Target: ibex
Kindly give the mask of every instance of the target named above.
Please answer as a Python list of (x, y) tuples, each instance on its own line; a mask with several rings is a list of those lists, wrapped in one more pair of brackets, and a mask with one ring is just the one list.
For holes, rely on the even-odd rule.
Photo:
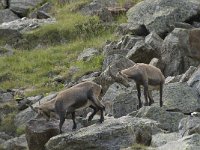
[[(99, 121), (102, 123), (104, 120), (103, 112), (105, 109), (104, 105), (99, 100), (98, 98), (101, 92), (102, 88), (101, 86), (91, 81), (86, 81), (80, 83), (65, 90), (64, 90), (57, 95), (56, 98), (48, 102), (41, 105), (38, 110), (43, 111), (42, 113), (46, 115), (46, 116), (50, 116), (46, 114), (48, 114), (55, 111), (59, 116), (60, 119), (59, 128), (60, 133), (62, 133), (62, 126), (68, 114), (71, 114), (73, 122), (73, 128), (71, 129), (76, 129), (77, 126), (75, 120), (75, 111), (88, 107), (92, 108), (94, 110), (92, 114), (89, 116), (88, 121), (91, 121), (95, 114), (100, 110), (101, 115)], [(50, 108), (48, 110), (49, 113), (46, 112), (46, 108)]]
[[(144, 104), (145, 106), (150, 105), (155, 102), (154, 101), (152, 97), (152, 90), (160, 90), (160, 106), (161, 108), (163, 104), (162, 97), (163, 89), (163, 85), (165, 81), (165, 78), (160, 69), (154, 66), (148, 64), (140, 63), (136, 63), (135, 65), (126, 69), (122, 70), (118, 72), (115, 78), (119, 80), (120, 79), (125, 80), (127, 83), (129, 78), (135, 81), (137, 89), (138, 95), (138, 102), (139, 100), (138, 108), (140, 108), (142, 107), (141, 96), (141, 91), (140, 86), (142, 85), (144, 88), (144, 92), (145, 102)], [(148, 99), (149, 97), (149, 101), (148, 103)]]

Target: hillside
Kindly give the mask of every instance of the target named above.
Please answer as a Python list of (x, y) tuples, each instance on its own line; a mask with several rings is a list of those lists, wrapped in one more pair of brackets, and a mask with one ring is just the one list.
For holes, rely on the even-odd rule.
[[(0, 0), (0, 149), (18, 149), (41, 150), (46, 149), (50, 150), (63, 149), (77, 150), (82, 149), (172, 149), (199, 149), (200, 137), (199, 121), (200, 101), (200, 72), (199, 68), (200, 62), (200, 2), (196, 0), (171, 0), (167, 1), (163, 0), (59, 0), (26, 0), (22, 2), (17, 0)], [(76, 112), (77, 129), (73, 131), (71, 117), (67, 117), (63, 127), (64, 134), (59, 135), (59, 119), (55, 117), (46, 122), (44, 116), (38, 118), (36, 113), (28, 106), (39, 107), (55, 98), (62, 91), (85, 81), (91, 81), (101, 85), (102, 89), (100, 96), (101, 102), (105, 107), (105, 118), (103, 123), (98, 123), (99, 115), (94, 116), (93, 120), (88, 123), (87, 119), (92, 110), (88, 108)], [(135, 65), (135, 63), (143, 63), (155, 66), (161, 70), (165, 78), (163, 93), (163, 107), (160, 107), (160, 96), (159, 91), (148, 91), (149, 102), (153, 96), (154, 102), (151, 106), (145, 106), (145, 92), (143, 88), (140, 95), (134, 80), (130, 79), (128, 83), (131, 87), (126, 87), (124, 80), (117, 75), (119, 71)], [(138, 109), (138, 100), (141, 96), (143, 107)], [(150, 76), (158, 80), (153, 70)], [(148, 84), (154, 79), (149, 79)], [(140, 82), (142, 86), (146, 85)], [(140, 70), (137, 72), (145, 72)]]

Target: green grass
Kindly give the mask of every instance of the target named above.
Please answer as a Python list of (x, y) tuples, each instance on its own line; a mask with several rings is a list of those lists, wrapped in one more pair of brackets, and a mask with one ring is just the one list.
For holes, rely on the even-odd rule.
[(75, 80), (87, 73), (93, 72), (95, 71), (99, 71), (102, 65), (103, 60), (103, 56), (101, 55), (97, 56), (96, 56), (89, 61), (87, 62), (82, 61), (78, 61), (74, 63), (74, 66), (78, 67), (80, 70), (73, 75), (72, 78), (73, 79)]
[(81, 69), (73, 76), (76, 78), (89, 71), (96, 71), (101, 69), (102, 56), (98, 56), (93, 59), (89, 62), (86, 63), (82, 62), (77, 62), (76, 59), (80, 52), (86, 48), (91, 47), (99, 48), (102, 44), (106, 42), (106, 39), (112, 39), (113, 35), (109, 33), (103, 35), (89, 40), (77, 40), (67, 44), (50, 47), (46, 49), (40, 49), (29, 51), (17, 50), (14, 55), (9, 57), (5, 56), (0, 58), (0, 71), (1, 69), (0, 78), (1, 88), (6, 89), (15, 88), (19, 88), (23, 87), (26, 88), (30, 88), (35, 87), (31, 94), (41, 94), (52, 91), (57, 91), (64, 86), (61, 84), (55, 84), (52, 79), (58, 75), (63, 75), (67, 74), (68, 70), (71, 66), (77, 66)]
[(19, 136), (25, 133), (26, 126), (24, 125), (21, 126), (17, 128), (16, 129), (16, 135)]
[[(103, 26), (97, 16), (86, 16), (81, 14), (77, 11), (84, 5), (92, 1), (90, 0), (76, 0), (71, 3), (62, 5), (57, 2), (59, 1), (47, 0), (45, 1), (52, 1), (54, 5), (52, 12), (57, 21), (55, 24), (48, 24), (28, 33), (24, 34), (24, 40), (20, 42), (17, 49), (12, 56), (4, 56), (0, 57), (0, 80), (1, 88), (4, 89), (20, 88), (33, 89), (26, 93), (24, 93), (28, 96), (48, 93), (52, 91), (58, 91), (63, 88), (64, 84), (53, 81), (54, 77), (61, 75), (67, 78), (68, 76), (69, 68), (73, 66), (80, 68), (71, 78), (75, 80), (89, 72), (101, 70), (101, 67), (103, 59), (103, 55), (96, 56), (88, 62), (81, 61), (77, 61), (77, 57), (85, 48), (89, 48), (91, 47), (100, 49), (103, 44), (108, 40), (112, 40), (116, 38), (114, 34), (114, 27)], [(116, 18), (118, 23), (123, 23), (127, 20), (125, 15), (121, 15)], [(42, 48), (34, 49), (33, 51), (33, 47), (37, 47), (37, 45), (42, 45)], [(120, 4), (124, 4), (125, 0), (120, 0)]]
[(132, 145), (131, 149), (134, 150), (146, 150), (147, 148), (148, 147), (140, 144), (135, 144), (133, 145)]
[(108, 29), (104, 27), (103, 27), (98, 17), (96, 16), (90, 16), (82, 15), (81, 13), (73, 11), (73, 10), (77, 9), (82, 6), (91, 1), (89, 0), (81, 0), (62, 6), (56, 3), (54, 9), (52, 13), (55, 14), (56, 22), (57, 23), (45, 25), (36, 30), (24, 34), (24, 38), (25, 40), (19, 43), (17, 47), (20, 48), (26, 49), (30, 49), (34, 47), (39, 44), (44, 45), (56, 45), (61, 44), (65, 42), (76, 40), (78, 38), (82, 38), (87, 39), (104, 33), (104, 31)]
[(0, 110), (1, 114), (7, 114), (17, 111), (16, 104), (16, 102), (14, 101), (9, 102), (0, 104)]
[(0, 132), (5, 132), (9, 134), (10, 135), (15, 135), (17, 127), (16, 127), (14, 123), (14, 119), (16, 114), (16, 112), (15, 112), (8, 114), (2, 121), (0, 127)]

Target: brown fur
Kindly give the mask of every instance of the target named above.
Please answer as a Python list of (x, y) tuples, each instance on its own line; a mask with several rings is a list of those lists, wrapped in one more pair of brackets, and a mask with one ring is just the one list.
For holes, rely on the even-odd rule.
[[(135, 81), (136, 82), (137, 92), (138, 90), (139, 108), (143, 107), (142, 106), (142, 103), (140, 97), (141, 97), (140, 86), (142, 85), (144, 88), (145, 105), (150, 105), (154, 102), (152, 96), (151, 91), (154, 90), (160, 90), (160, 106), (162, 107), (163, 102), (162, 101), (162, 94), (163, 86), (165, 79), (164, 75), (162, 73), (159, 68), (156, 67), (148, 64), (140, 63), (138, 63), (133, 66), (123, 70), (118, 73), (117, 76), (119, 78), (123, 78), (124, 80), (131, 79)], [(149, 98), (149, 103), (147, 98), (147, 97)]]
[(104, 105), (100, 102), (98, 98), (101, 92), (102, 88), (101, 86), (91, 81), (86, 81), (81, 83), (80, 83), (59, 93), (56, 98), (55, 106), (55, 110), (57, 114), (58, 114), (60, 118), (60, 122), (59, 126), (60, 132), (62, 132), (61, 129), (63, 124), (65, 120), (66, 115), (71, 114), (74, 125), (73, 124), (73, 129), (76, 129), (75, 116), (75, 111), (83, 108), (90, 107), (95, 111), (89, 116), (88, 120), (91, 121), (94, 115), (100, 110), (101, 114), (100, 120), (98, 121), (102, 122), (104, 121), (103, 110), (105, 109)]
[(75, 115), (75, 111), (88, 107), (92, 108), (95, 111), (89, 116), (88, 120), (91, 121), (94, 115), (100, 110), (100, 112), (101, 116), (99, 121), (102, 122), (104, 121), (103, 111), (105, 108), (104, 106), (98, 98), (100, 94), (102, 89), (101, 85), (99, 85), (91, 81), (85, 81), (71, 87), (62, 91), (52, 100), (48, 102), (44, 103), (37, 107), (31, 109), (36, 109), (33, 111), (36, 111), (41, 114), (42, 114), (47, 118), (49, 118), (51, 112), (56, 112), (58, 115), (60, 119), (59, 130), (60, 128), (60, 133), (62, 132), (61, 129), (67, 115), (70, 114), (72, 115), (73, 125), (73, 129), (76, 129)]
[(55, 105), (56, 99), (52, 99), (52, 100), (46, 102), (38, 106), (37, 106), (34, 108), (38, 114), (39, 117), (40, 115), (45, 117), (47, 120), (47, 121), (50, 120), (50, 119), (52, 115), (55, 116)]

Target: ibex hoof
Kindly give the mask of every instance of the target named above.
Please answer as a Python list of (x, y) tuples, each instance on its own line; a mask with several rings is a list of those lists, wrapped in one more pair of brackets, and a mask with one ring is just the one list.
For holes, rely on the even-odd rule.
[(92, 118), (93, 117), (89, 117), (88, 120), (88, 122), (91, 122)]
[(155, 101), (150, 101), (149, 104), (150, 107), (154, 102)]
[(77, 125), (73, 126), (72, 130), (76, 130), (77, 127), (75, 126)]
[(142, 104), (138, 104), (140, 105), (137, 105), (137, 110), (139, 110), (142, 106)]
[(100, 119), (99, 122), (102, 123), (104, 122), (104, 119)]
[(144, 106), (149, 106), (149, 103), (144, 103)]

